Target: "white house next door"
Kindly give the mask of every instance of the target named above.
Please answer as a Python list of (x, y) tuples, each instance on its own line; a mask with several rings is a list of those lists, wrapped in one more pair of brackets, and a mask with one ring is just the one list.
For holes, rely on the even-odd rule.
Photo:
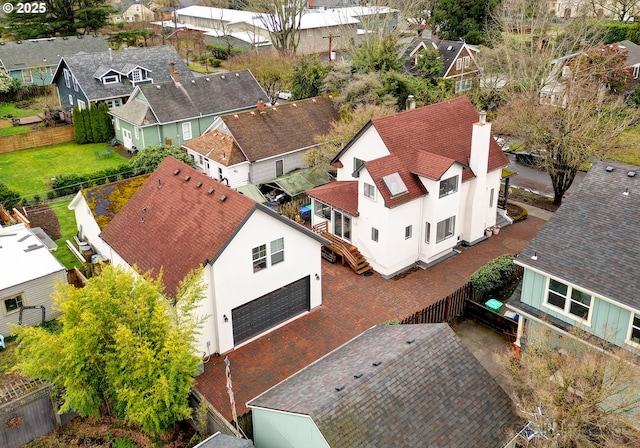
[(132, 135), (130, 131), (126, 129), (123, 128), (122, 131), (123, 139), (123, 143), (126, 149), (131, 149), (133, 144), (132, 143)]

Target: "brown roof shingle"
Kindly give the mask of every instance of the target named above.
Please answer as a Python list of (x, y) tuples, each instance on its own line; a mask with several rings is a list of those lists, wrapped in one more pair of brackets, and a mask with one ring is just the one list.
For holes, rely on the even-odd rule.
[(207, 157), (208, 159), (213, 160), (225, 166), (231, 166), (246, 161), (246, 158), (235, 142), (232, 136), (221, 131), (216, 130), (207, 133), (197, 138), (185, 142), (182, 146), (197, 152)]
[(330, 131), (332, 121), (337, 120), (339, 116), (330, 98), (326, 97), (318, 97), (265, 108), (263, 112), (253, 111), (224, 116), (222, 119), (242, 151), (251, 162), (305, 148), (311, 147), (317, 144), (315, 140), (318, 136), (326, 134)]
[(357, 192), (358, 186), (358, 181), (346, 181), (342, 182), (332, 182), (315, 188), (306, 192), (310, 196), (346, 212), (353, 216), (358, 216), (358, 196)]
[[(102, 232), (101, 236), (129, 265), (136, 265), (142, 272), (151, 271), (156, 275), (163, 269), (163, 280), (167, 293), (174, 295), (180, 282), (191, 270), (216, 257), (238, 228), (259, 204), (172, 157), (167, 157), (150, 177)], [(223, 194), (227, 200), (221, 201)]]

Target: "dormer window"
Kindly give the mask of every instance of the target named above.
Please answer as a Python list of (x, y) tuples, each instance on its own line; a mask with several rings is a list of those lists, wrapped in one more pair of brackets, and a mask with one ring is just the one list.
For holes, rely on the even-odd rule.
[(142, 70), (140, 69), (136, 69), (131, 72), (131, 79), (134, 83), (142, 80)]
[(104, 85), (119, 83), (120, 79), (119, 80), (119, 76), (115, 75), (110, 75), (108, 76), (104, 76), (102, 80)]

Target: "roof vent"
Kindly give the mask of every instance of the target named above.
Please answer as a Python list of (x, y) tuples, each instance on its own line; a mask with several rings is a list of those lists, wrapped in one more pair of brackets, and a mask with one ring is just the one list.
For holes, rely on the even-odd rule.
[(614, 167), (612, 166), (607, 166), (606, 168), (606, 172), (610, 172), (614, 171)]
[(629, 195), (629, 191), (628, 187), (626, 187), (624, 192), (622, 194), (626, 196), (628, 196)]
[(408, 343), (406, 344), (411, 344), (415, 342), (415, 339), (411, 339), (406, 341)]
[(68, 38), (69, 37), (65, 36), (64, 35), (63, 40), (68, 40)]
[(240, 77), (239, 73), (235, 73), (235, 75), (238, 79)]
[(163, 184), (162, 186), (162, 183), (160, 179), (158, 181), (158, 189), (162, 188)]
[(214, 191), (213, 187), (212, 189), (211, 187), (207, 192), (208, 194), (212, 194)]
[(202, 186), (202, 182), (197, 182), (196, 187), (199, 188)]
[(208, 77), (206, 78), (205, 79), (206, 82), (210, 82), (210, 78)]
[(176, 175), (177, 175), (181, 172), (179, 171), (181, 170), (178, 169), (174, 170), (173, 174)]
[(363, 375), (362, 371), (357, 373), (352, 376), (357, 379), (361, 378)]
[(221, 75), (221, 79), (224, 79), (222, 80), (226, 79), (225, 75)]
[(161, 89), (161, 86), (160, 85), (156, 85), (157, 90), (158, 89)]
[(220, 197), (220, 201), (222, 202), (226, 201), (227, 197), (228, 196), (224, 195)]
[(335, 388), (336, 391), (340, 391), (344, 390), (345, 386), (346, 385), (340, 385), (336, 387)]
[(194, 84), (195, 84), (195, 80), (191, 80), (191, 83)]
[(381, 365), (382, 361), (378, 360), (375, 361), (371, 364), (376, 367), (380, 365)]
[(188, 175), (187, 174), (184, 178), (185, 181), (189, 181), (190, 180), (190, 176)]
[(147, 211), (147, 207), (146, 206), (142, 208), (142, 212), (146, 212)]
[(635, 171), (629, 171), (627, 174), (627, 176), (631, 178), (635, 177), (636, 173)]

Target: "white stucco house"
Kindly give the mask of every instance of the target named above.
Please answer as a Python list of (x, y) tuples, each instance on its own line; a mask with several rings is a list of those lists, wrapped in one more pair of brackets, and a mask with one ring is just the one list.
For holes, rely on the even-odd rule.
[[(371, 120), (331, 161), (337, 168), (337, 181), (307, 191), (313, 199), (312, 225), (319, 227), (326, 225), (328, 232), (355, 246), (377, 272), (387, 278), (415, 266), (427, 267), (455, 254), (455, 247), (460, 244), (476, 244), (485, 238), (485, 229), (495, 225), (499, 211), (497, 206), (503, 167), (509, 163), (493, 136), (484, 114), (479, 115), (467, 97), (460, 98)], [(500, 210), (506, 220), (506, 211)]]
[(22, 325), (35, 325), (41, 323), (44, 309), (45, 320), (50, 320), (61, 314), (53, 310), (51, 296), (58, 282), (67, 283), (66, 269), (49, 251), (46, 246), (31, 230), (22, 223), (0, 228), (0, 334), (7, 336), (11, 331), (9, 324), (19, 324), (20, 312), (23, 307), (36, 307), (22, 313)]
[(180, 282), (191, 270), (202, 267), (207, 296), (201, 302), (199, 314), (207, 317), (195, 347), (206, 356), (216, 353), (225, 353), (311, 311), (322, 303), (320, 247), (328, 242), (318, 235), (172, 157), (168, 157), (109, 222), (99, 235), (107, 247), (102, 255), (115, 265), (137, 267), (140, 272), (151, 271), (154, 276), (162, 270), (165, 293), (174, 297)]

